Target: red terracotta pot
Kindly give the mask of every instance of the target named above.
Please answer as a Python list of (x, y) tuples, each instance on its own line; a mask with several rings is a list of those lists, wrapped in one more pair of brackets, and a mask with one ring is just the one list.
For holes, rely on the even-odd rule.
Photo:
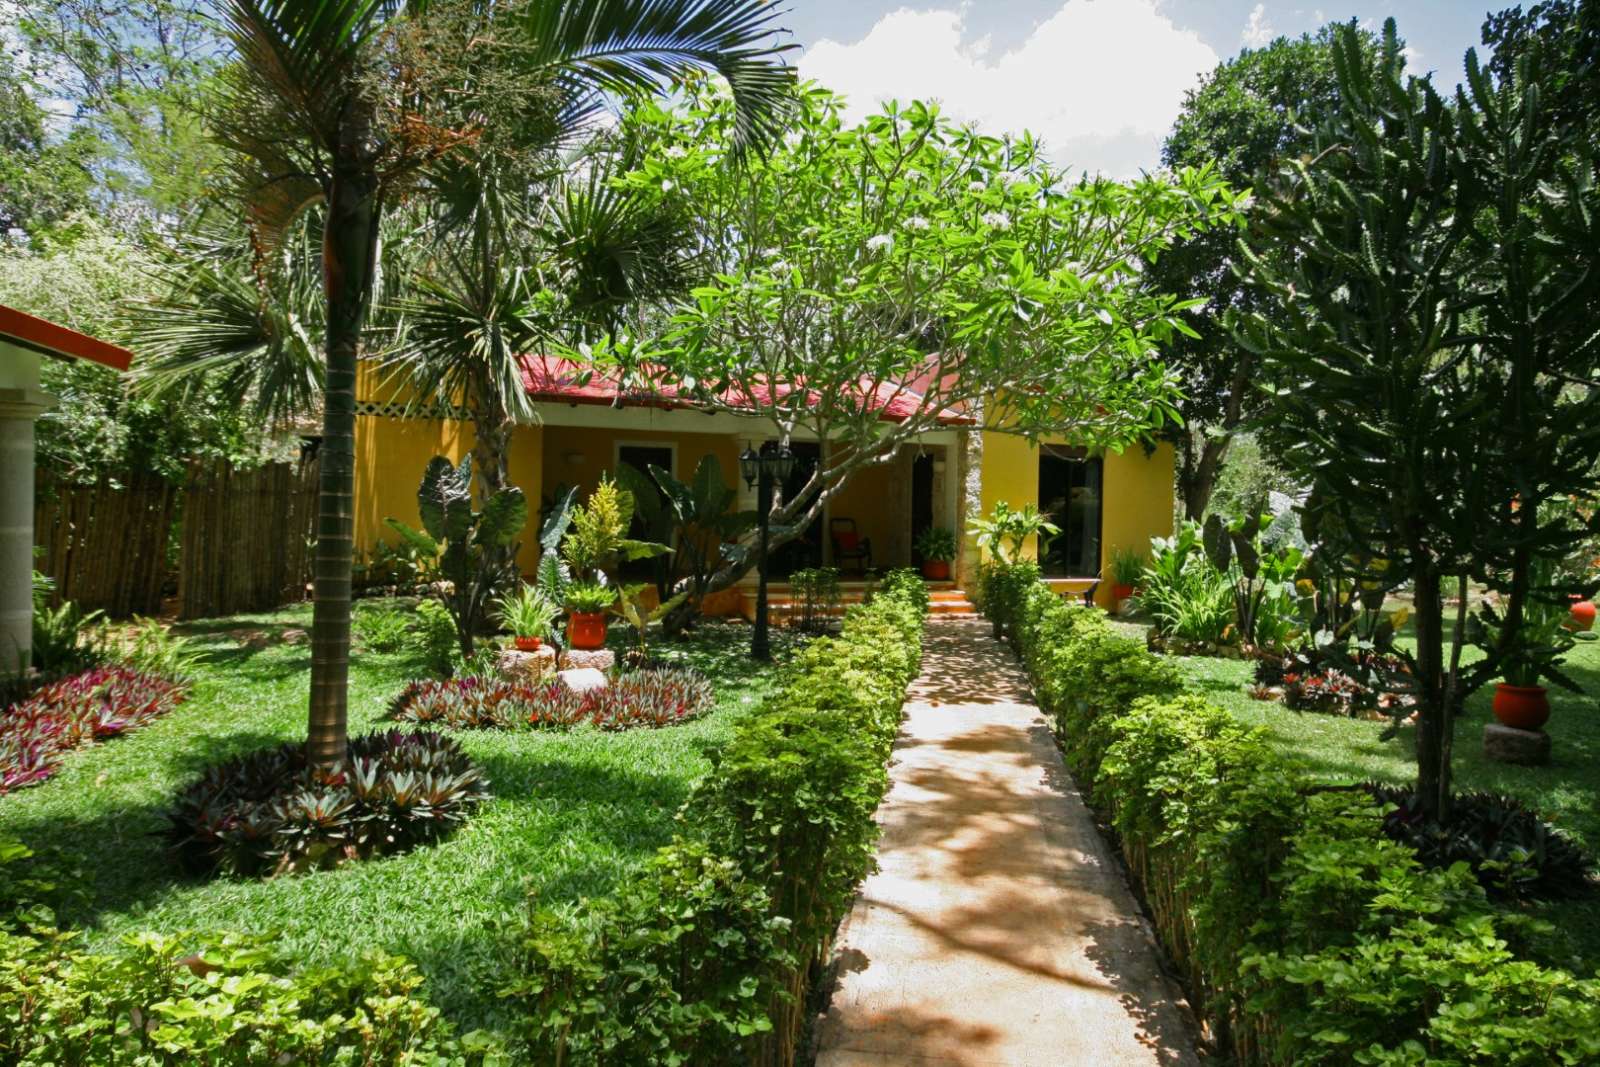
[(515, 648), (520, 651), (527, 652), (537, 651), (541, 646), (543, 640), (536, 636), (531, 637), (517, 636), (514, 639)]
[(1597, 611), (1596, 606), (1593, 602), (1582, 599), (1575, 599), (1570, 608), (1571, 622), (1571, 629), (1583, 632), (1590, 631), (1595, 623)]
[(929, 580), (939, 581), (948, 580), (951, 572), (949, 561), (939, 560), (928, 560), (923, 562), (921, 570), (924, 577)]
[(1119, 602), (1133, 596), (1135, 590), (1134, 586), (1126, 584), (1113, 584), (1113, 590), (1114, 598)]
[(1541, 686), (1516, 686), (1500, 682), (1496, 687), (1491, 708), (1497, 720), (1504, 725), (1522, 730), (1538, 730), (1548, 721), (1551, 710), (1546, 688)]
[(597, 650), (604, 647), (607, 629), (606, 615), (602, 613), (586, 613), (572, 612), (569, 616), (567, 628), (568, 646), (575, 650)]

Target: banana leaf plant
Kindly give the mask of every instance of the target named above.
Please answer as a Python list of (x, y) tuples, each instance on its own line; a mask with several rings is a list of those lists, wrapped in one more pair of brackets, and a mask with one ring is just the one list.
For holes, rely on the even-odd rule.
[(500, 489), (487, 498), (481, 510), (473, 510), (472, 461), (470, 454), (456, 467), (444, 456), (435, 456), (426, 466), (418, 493), (418, 505), (423, 531), (394, 518), (386, 523), (426, 556), (439, 560), (439, 573), (450, 585), (439, 596), (454, 621), (462, 656), (472, 657), (475, 636), (483, 629), (491, 602), (499, 592), (514, 585), (520, 579), (515, 560), (517, 541), (529, 517), (524, 493), (514, 486)]

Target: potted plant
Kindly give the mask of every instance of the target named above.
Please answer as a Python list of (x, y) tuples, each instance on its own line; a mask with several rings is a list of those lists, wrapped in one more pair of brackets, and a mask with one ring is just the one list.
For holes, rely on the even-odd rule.
[(594, 582), (577, 582), (566, 590), (566, 605), (568, 612), (567, 638), (569, 647), (575, 650), (596, 650), (604, 647), (607, 629), (606, 613), (617, 601), (616, 589)]
[[(1501, 663), (1503, 681), (1497, 684), (1491, 707), (1496, 719), (1504, 725), (1525, 730), (1539, 730), (1548, 719), (1551, 711), (1544, 680), (1549, 679), (1574, 692), (1582, 692), (1579, 686), (1563, 673), (1557, 665), (1576, 642), (1565, 624), (1570, 616), (1564, 607), (1530, 599), (1525, 605), (1522, 624), (1504, 651)], [(1489, 632), (1497, 638), (1502, 628), (1498, 619), (1490, 616)]]
[(515, 593), (505, 595), (496, 600), (496, 608), (501, 624), (513, 633), (515, 647), (520, 651), (534, 651), (540, 648), (543, 640), (550, 636), (551, 629), (560, 609), (546, 597), (543, 591), (524, 582)]
[(915, 544), (916, 549), (923, 558), (922, 573), (925, 578), (936, 581), (949, 580), (951, 572), (951, 564), (957, 552), (957, 542), (954, 530), (930, 525), (918, 535)]
[(1107, 569), (1115, 600), (1120, 602), (1134, 595), (1136, 588), (1142, 579), (1144, 570), (1144, 558), (1132, 548), (1118, 547), (1111, 551)]

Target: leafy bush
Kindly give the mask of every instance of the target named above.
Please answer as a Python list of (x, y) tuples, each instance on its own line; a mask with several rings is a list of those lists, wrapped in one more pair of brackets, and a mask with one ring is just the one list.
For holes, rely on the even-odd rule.
[[(1002, 600), (1013, 613), (1000, 621), (1018, 644), (1076, 775), (1116, 834), (1163, 943), (1183, 971), (1223, 1050), (1241, 1064), (1572, 1064), (1600, 1062), (1600, 985), (1515, 956), (1496, 924), (1503, 921), (1466, 863), (1446, 865), (1448, 849), (1425, 861), (1386, 832), (1386, 810), (1364, 791), (1323, 787), (1272, 749), (1264, 735), (1199, 697), (1183, 694), (1171, 662), (1113, 634), (1098, 612), (1068, 605), (1042, 589)], [(1467, 801), (1478, 841), (1496, 833), (1508, 842), (1480, 871), (1532, 885), (1521, 849), (1533, 852), (1542, 831), (1499, 805), (1477, 814)], [(1578, 865), (1563, 855), (1550, 867), (1550, 876), (1567, 885)], [(1546, 832), (1542, 842), (1547, 855), (1562, 851)]]
[(1228, 640), (1235, 613), (1233, 584), (1226, 574), (1211, 564), (1205, 553), (1198, 525), (1191, 521), (1185, 523), (1174, 537), (1152, 539), (1152, 553), (1141, 583), (1140, 604), (1155, 619), (1157, 632), (1164, 638), (1196, 644), (1215, 644)]
[(120, 664), (136, 672), (181, 682), (188, 679), (195, 665), (198, 654), (190, 640), (176, 635), (165, 625), (154, 619), (135, 617), (135, 626), (115, 656)]
[(804, 1015), (803, 994), (861, 878), (870, 870), (877, 827), (872, 815), (887, 785), (886, 765), (906, 685), (918, 668), (926, 589), (916, 574), (889, 574), (870, 602), (847, 610), (839, 639), (818, 638), (796, 656), (781, 691), (757, 712), (741, 720), (682, 812), (685, 832), (619, 900), (594, 906), (583, 916), (536, 910), (524, 938), (524, 976), (511, 991), (528, 1011), (525, 1032), (533, 1062), (660, 1064), (790, 1062)]
[(691, 670), (644, 670), (618, 676), (606, 688), (577, 693), (557, 678), (531, 686), (490, 677), (465, 677), (441, 681), (413, 681), (392, 703), (389, 716), (399, 722), (473, 729), (566, 728), (585, 722), (607, 730), (674, 725), (692, 719), (710, 708), (714, 699), (709, 681)]
[(832, 628), (842, 600), (838, 569), (833, 567), (799, 569), (790, 575), (789, 582), (791, 593), (790, 624), (808, 634), (823, 634)]
[(37, 596), (37, 586), (32, 625), (32, 665), (44, 679), (49, 680), (85, 671), (105, 663), (109, 656), (92, 629), (104, 614), (98, 611), (85, 614), (70, 600), (53, 609)]
[(1368, 782), (1364, 788), (1386, 808), (1382, 827), (1391, 838), (1410, 847), (1425, 867), (1444, 869), (1458, 862), (1465, 862), (1492, 896), (1527, 899), (1542, 899), (1576, 896), (1594, 892), (1593, 860), (1578, 841), (1547, 823), (1515, 797), (1485, 791), (1456, 794), (1448, 821), (1442, 825), (1424, 813), (1411, 787)]
[(417, 653), (434, 677), (448, 678), (455, 673), (461, 657), (454, 621), (448, 610), (441, 604), (431, 599), (418, 604), (415, 610), (415, 627), (413, 639)]
[(36, 1064), (142, 1064), (165, 1067), (193, 1064), (244, 1067), (266, 1064), (484, 1064), (494, 1045), (484, 1034), (453, 1042), (437, 1011), (422, 998), (422, 980), (413, 966), (400, 958), (375, 954), (334, 970), (299, 971), (264, 938), (236, 935), (138, 934), (116, 955), (78, 950), (74, 931), (59, 929), (48, 903), (63, 890), (59, 872), (39, 869), (37, 858), (21, 843), (0, 837), (0, 1062)]
[(38, 784), (53, 775), (63, 754), (79, 746), (118, 735), (141, 726), (171, 711), (183, 699), (184, 689), (180, 683), (118, 665), (97, 668), (47, 684), (0, 716), (0, 795), (25, 785)]
[(487, 781), (455, 741), (438, 733), (393, 731), (350, 738), (348, 758), (330, 772), (309, 766), (304, 744), (293, 742), (234, 758), (213, 767), (181, 793), (169, 814), (168, 845), (187, 867), (201, 871), (221, 870), (250, 875), (330, 867), (344, 860), (401, 852), (441, 838), (456, 828), (488, 795)]
[(406, 646), (410, 636), (413, 616), (401, 611), (390, 609), (358, 610), (353, 614), (352, 625), (356, 636), (365, 650), (381, 653), (398, 652)]

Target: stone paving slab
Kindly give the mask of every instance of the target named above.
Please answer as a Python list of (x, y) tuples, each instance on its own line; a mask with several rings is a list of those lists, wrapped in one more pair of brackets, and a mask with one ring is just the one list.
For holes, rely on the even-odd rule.
[(907, 716), (895, 746), (890, 791), (880, 808), (879, 872), (867, 879), (840, 936), (837, 955), (839, 982), (817, 1026), (818, 1067), (982, 1066), (1046, 1067), (1197, 1064), (1193, 1022), (1175, 984), (1163, 973), (1154, 943), (1121, 872), (1070, 778), (1020, 668), (981, 621), (932, 619), (927, 627), (923, 673), (908, 692)]

